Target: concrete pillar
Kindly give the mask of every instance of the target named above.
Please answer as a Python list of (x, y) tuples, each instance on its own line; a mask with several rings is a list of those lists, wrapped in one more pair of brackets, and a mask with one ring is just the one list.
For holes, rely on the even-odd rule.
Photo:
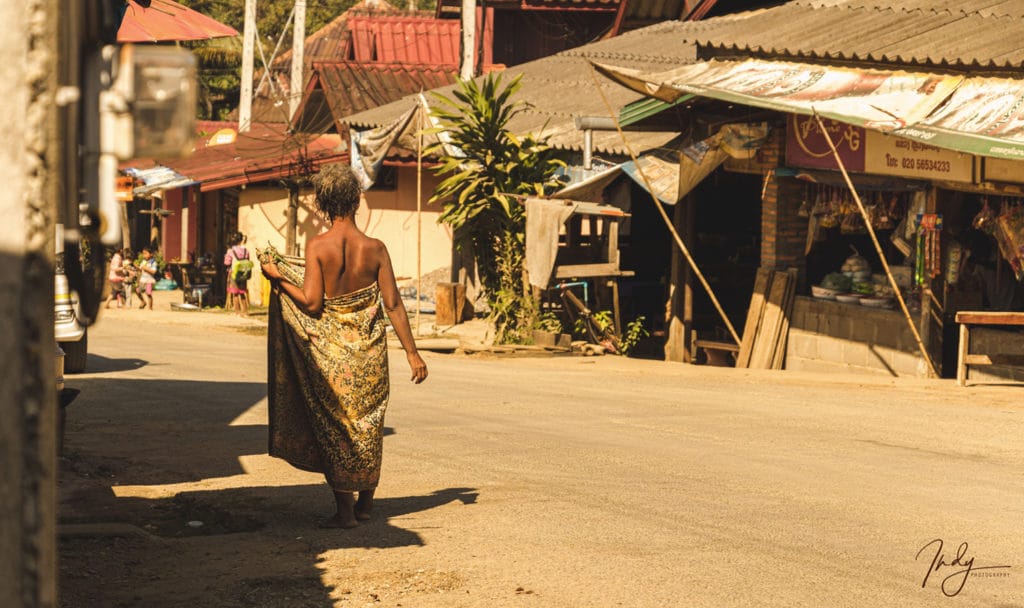
[(28, 608), (56, 607), (56, 429), (55, 344), (53, 318), (54, 217), (59, 183), (56, 108), (56, 0), (29, 0), (0, 3), (0, 21), (8, 26), (0, 41), (0, 77), (8, 89), (0, 99), (0, 128), (6, 143), (0, 147), (0, 218), (0, 294), (0, 533), (0, 606)]

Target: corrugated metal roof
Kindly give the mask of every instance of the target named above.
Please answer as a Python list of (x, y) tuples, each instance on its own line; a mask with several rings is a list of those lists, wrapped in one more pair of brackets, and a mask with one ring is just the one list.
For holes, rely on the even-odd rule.
[(155, 168), (164, 167), (178, 176), (165, 187), (179, 187), (188, 183), (199, 183), (202, 191), (213, 190), (293, 176), (317, 170), (323, 164), (342, 161), (347, 158), (347, 151), (338, 135), (307, 136), (288, 134), (283, 125), (254, 123), (249, 132), (239, 134), (232, 144), (206, 145), (210, 135), (222, 128), (235, 128), (235, 123), (204, 121), (198, 125), (199, 135), (194, 153), (187, 159), (139, 159), (121, 164), (126, 170), (146, 168), (155, 175), (162, 174)]
[(156, 42), (202, 40), (224, 37), (233, 37), (239, 34), (235, 29), (208, 16), (171, 0), (152, 0), (143, 4), (136, 0), (127, 0), (124, 15), (117, 34), (117, 41), (121, 43), (136, 42)]
[[(604, 11), (613, 12), (619, 10), (620, 5), (625, 3), (623, 15), (623, 28), (628, 30), (655, 22), (680, 19), (683, 14), (686, 0), (510, 0), (488, 2), (487, 6), (499, 10), (515, 10), (528, 11), (533, 10), (550, 11), (560, 9), (567, 11)], [(451, 18), (458, 17), (461, 13), (461, 0), (438, 0), (437, 17)]]
[[(581, 151), (583, 140), (582, 132), (576, 129), (574, 118), (578, 116), (608, 116), (608, 111), (596, 89), (589, 61), (594, 60), (651, 71), (661, 70), (695, 61), (695, 49), (687, 34), (701, 23), (673, 21), (656, 25), (507, 69), (503, 78), (506, 83), (515, 75), (522, 74), (522, 86), (515, 98), (529, 104), (530, 108), (516, 116), (510, 126), (514, 132), (544, 134), (555, 148)], [(344, 121), (358, 130), (390, 124), (411, 107), (413, 100), (405, 99), (347, 117)], [(678, 131), (635, 131), (628, 134), (629, 143), (638, 151), (649, 150), (663, 146), (678, 136)], [(624, 105), (642, 99), (641, 95), (599, 76), (595, 79), (616, 112)], [(616, 131), (595, 131), (594, 148), (597, 153), (624, 155), (628, 152)], [(447, 86), (436, 91), (450, 97), (454, 86)], [(440, 103), (431, 95), (427, 95), (430, 104)]]
[(460, 34), (460, 22), (426, 17), (394, 16), (377, 15), (372, 17), (352, 16), (347, 23), (353, 39), (354, 60), (361, 62), (432, 64), (457, 66), (459, 62)]
[[(384, 0), (361, 0), (329, 23), (306, 38), (303, 51), (306, 64), (316, 61), (341, 61), (350, 58), (351, 33), (349, 27), (349, 19), (370, 16), (403, 15), (410, 15), (409, 11), (404, 11)], [(290, 48), (272, 62), (273, 69), (289, 72), (292, 53)], [(430, 12), (419, 11), (413, 14), (419, 16), (430, 16)]]
[(982, 0), (939, 3), (923, 0), (908, 0), (895, 3), (876, 0), (796, 0), (784, 5), (755, 12), (756, 27), (750, 27), (746, 20), (710, 19), (704, 22), (707, 29), (695, 37), (697, 42), (714, 54), (729, 52), (785, 57), (861, 61), (890, 64), (960, 67), (1018, 68), (1024, 65), (1024, 0)]
[(445, 86), (454, 82), (457, 77), (457, 66), (384, 64), (367, 64), (344, 62), (319, 62), (313, 64), (313, 73), (296, 122), (296, 129), (307, 132), (323, 132), (336, 123), (337, 118), (380, 106), (419, 92)]

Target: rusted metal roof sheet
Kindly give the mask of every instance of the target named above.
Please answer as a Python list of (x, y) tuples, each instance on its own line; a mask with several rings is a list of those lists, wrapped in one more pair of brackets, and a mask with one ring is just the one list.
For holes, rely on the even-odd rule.
[(238, 32), (233, 28), (214, 19), (171, 0), (155, 0), (142, 4), (135, 0), (127, 0), (125, 13), (117, 34), (117, 41), (121, 43), (202, 40), (216, 38), (237, 36)]
[(137, 168), (163, 166), (188, 179), (199, 184), (202, 191), (214, 190), (315, 172), (322, 164), (347, 161), (347, 150), (338, 135), (313, 136), (289, 134), (281, 124), (254, 124), (248, 133), (240, 133), (232, 144), (208, 145), (209, 137), (220, 128), (235, 128), (235, 123), (204, 121), (198, 125), (199, 132), (194, 153), (188, 159), (139, 159), (123, 164)]
[(1024, 65), (1024, 0), (983, 0), (942, 3), (918, 0), (885, 3), (878, 0), (796, 0), (778, 7), (755, 11), (751, 21), (711, 19), (704, 22), (707, 27), (695, 40), (711, 54), (734, 53), (781, 57), (860, 61), (876, 63), (965, 68), (1015, 69)]
[(339, 126), (335, 119), (380, 106), (416, 93), (441, 87), (455, 82), (457, 75), (457, 66), (386, 64), (365, 64), (345, 62), (319, 62), (313, 64), (313, 73), (296, 120), (297, 129), (306, 132), (322, 132)]
[[(582, 150), (583, 133), (575, 128), (575, 116), (608, 116), (608, 111), (596, 89), (599, 85), (616, 113), (620, 107), (644, 97), (599, 76), (593, 77), (589, 61), (593, 60), (652, 71), (662, 70), (695, 61), (695, 49), (687, 34), (701, 22), (674, 22), (667, 22), (506, 69), (502, 80), (508, 83), (516, 74), (522, 74), (522, 87), (514, 98), (528, 103), (530, 108), (516, 116), (509, 127), (515, 132), (547, 135), (551, 144), (559, 149)], [(392, 123), (414, 104), (414, 99), (408, 98), (347, 117), (344, 122), (357, 129), (372, 128)], [(638, 152), (663, 146), (678, 136), (678, 130), (668, 131), (634, 131), (628, 133), (629, 142)], [(594, 131), (594, 151), (606, 154), (624, 155), (628, 152), (616, 131)], [(449, 97), (455, 86), (447, 86), (435, 91)], [(428, 102), (433, 105), (440, 103), (433, 95), (427, 94)]]

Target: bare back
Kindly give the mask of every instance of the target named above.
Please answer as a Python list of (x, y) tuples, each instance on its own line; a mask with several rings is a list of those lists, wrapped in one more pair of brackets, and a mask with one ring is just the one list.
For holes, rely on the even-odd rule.
[(325, 299), (346, 294), (369, 286), (378, 280), (382, 264), (386, 261), (386, 250), (381, 242), (366, 235), (350, 222), (341, 221), (334, 224), (327, 232), (312, 239), (308, 244), (308, 254), (316, 258), (322, 273)]

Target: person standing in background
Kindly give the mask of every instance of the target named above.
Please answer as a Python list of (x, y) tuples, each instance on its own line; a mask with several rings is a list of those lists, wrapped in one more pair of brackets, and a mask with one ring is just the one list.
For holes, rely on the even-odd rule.
[(239, 232), (235, 232), (229, 239), (229, 247), (224, 257), (224, 264), (227, 268), (227, 300), (226, 309), (233, 309), (236, 314), (247, 317), (249, 308), (247, 284), (251, 275), (252, 265), (248, 251), (244, 244), (245, 236)]

